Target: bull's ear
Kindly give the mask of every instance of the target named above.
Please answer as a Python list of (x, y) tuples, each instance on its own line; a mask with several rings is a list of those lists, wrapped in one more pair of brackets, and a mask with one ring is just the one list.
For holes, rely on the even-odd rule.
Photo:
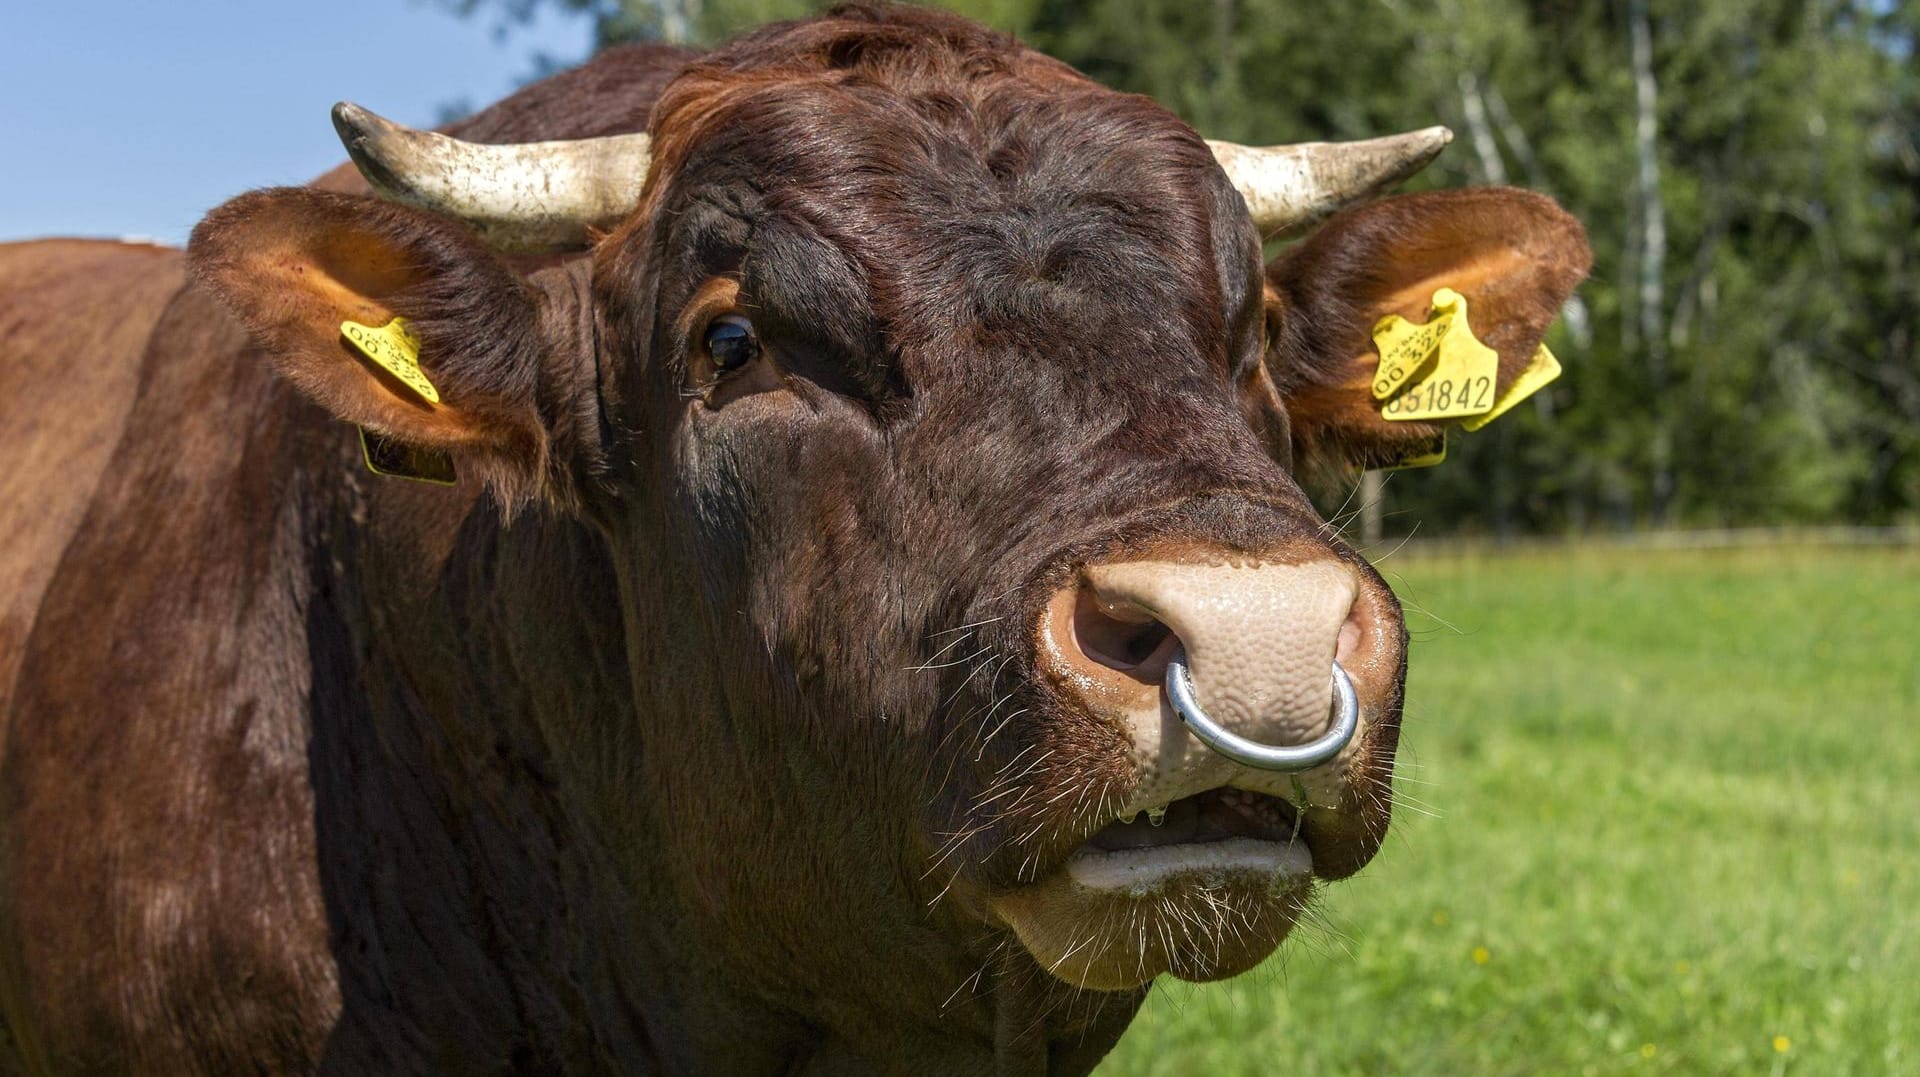
[[(451, 454), (461, 468), (485, 478), (508, 506), (554, 485), (553, 437), (542, 420), (541, 398), (556, 390), (540, 383), (546, 371), (568, 367), (554, 358), (541, 324), (541, 297), (528, 282), (458, 226), (422, 212), (363, 197), (295, 188), (255, 191), (220, 206), (195, 228), (188, 251), (194, 277), (231, 308), (283, 376), (337, 417), (407, 445)], [(346, 321), (383, 328), (397, 316), (417, 341), (419, 370), (430, 387), (422, 391), (370, 359), (342, 330)]]
[(1591, 266), (1591, 254), (1582, 226), (1547, 197), (1510, 188), (1481, 188), (1395, 196), (1348, 210), (1275, 259), (1267, 269), (1270, 335), (1266, 367), (1288, 408), (1294, 453), (1309, 460), (1363, 467), (1387, 466), (1417, 454), (1441, 432), (1437, 423), (1385, 420), (1370, 388), (1379, 359), (1371, 333), (1377, 322), (1389, 313), (1423, 323), (1436, 289), (1449, 287), (1467, 298), (1473, 334), (1499, 353), (1496, 399), (1527, 366), (1559, 309)]

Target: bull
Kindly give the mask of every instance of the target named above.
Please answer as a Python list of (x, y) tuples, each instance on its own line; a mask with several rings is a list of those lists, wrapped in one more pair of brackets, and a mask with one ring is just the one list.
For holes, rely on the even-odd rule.
[[(343, 105), (334, 117), (357, 169), (233, 199), (199, 224), (186, 251), (59, 240), (0, 248), (0, 401), (10, 465), (0, 476), (0, 1068), (21, 1072), (323, 1072), (1084, 1073), (1114, 1044), (1157, 976), (1221, 979), (1271, 954), (1324, 883), (1360, 870), (1385, 835), (1407, 651), (1395, 596), (1304, 497), (1295, 469), (1397, 461), (1441, 427), (1384, 420), (1369, 392), (1376, 320), (1420, 314), (1436, 285), (1459, 291), (1510, 385), (1589, 263), (1582, 229), (1543, 196), (1494, 188), (1372, 199), (1439, 151), (1445, 132), (1267, 150), (1208, 142), (1152, 100), (1111, 91), (1004, 36), (945, 13), (859, 5), (753, 33), (715, 51), (618, 48), (435, 135)], [(352, 429), (459, 473), (452, 488), (371, 476)], [(342, 333), (399, 319), (417, 350), (417, 384)], [(1263, 236), (1312, 230), (1265, 265)]]

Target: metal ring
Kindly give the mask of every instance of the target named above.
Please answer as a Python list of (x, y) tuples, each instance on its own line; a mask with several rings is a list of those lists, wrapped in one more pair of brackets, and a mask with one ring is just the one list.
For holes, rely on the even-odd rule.
[(1350, 741), (1358, 729), (1359, 707), (1351, 680), (1337, 662), (1332, 663), (1332, 684), (1338, 713), (1330, 732), (1304, 745), (1274, 746), (1246, 739), (1225, 729), (1206, 714), (1195, 697), (1191, 676), (1183, 649), (1169, 660), (1164, 684), (1172, 707), (1199, 740), (1219, 754), (1249, 767), (1278, 771), (1304, 771), (1333, 760)]

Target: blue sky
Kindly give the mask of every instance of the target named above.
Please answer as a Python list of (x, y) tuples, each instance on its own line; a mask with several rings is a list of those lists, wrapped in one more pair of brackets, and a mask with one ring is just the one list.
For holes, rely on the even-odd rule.
[(302, 183), (344, 159), (327, 115), (335, 100), (349, 99), (402, 122), (431, 126), (443, 104), (462, 100), (481, 105), (507, 93), (532, 69), (535, 52), (571, 59), (585, 56), (592, 31), (586, 21), (550, 16), (499, 41), (488, 18), (460, 19), (426, 0), (328, 0), (322, 3), (225, 0), (16, 0), (0, 11), (0, 240), (52, 235), (141, 236), (181, 244), (194, 223), (212, 206), (254, 186)]

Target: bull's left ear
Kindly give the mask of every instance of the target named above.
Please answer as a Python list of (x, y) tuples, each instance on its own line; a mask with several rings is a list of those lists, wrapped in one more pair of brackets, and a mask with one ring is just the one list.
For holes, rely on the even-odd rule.
[(1389, 313), (1423, 323), (1436, 290), (1446, 286), (1467, 298), (1473, 334), (1499, 354), (1496, 399), (1527, 366), (1561, 306), (1590, 269), (1591, 255), (1583, 227), (1548, 197), (1510, 188), (1479, 188), (1391, 197), (1342, 212), (1267, 266), (1270, 337), (1265, 366), (1288, 410), (1294, 455), (1327, 463), (1372, 467), (1394, 465), (1430, 444), (1442, 428), (1430, 422), (1385, 420), (1370, 388), (1379, 359), (1371, 331)]
[[(591, 358), (575, 356), (567, 333), (555, 331), (541, 291), (457, 225), (426, 213), (369, 198), (297, 188), (256, 191), (220, 206), (196, 227), (188, 249), (193, 276), (233, 310), (281, 375), (337, 417), (407, 445), (449, 454), (463, 472), (479, 474), (509, 508), (534, 495), (567, 500), (566, 470), (555, 440), (570, 415), (570, 398), (592, 393)], [(381, 328), (399, 316), (417, 343), (417, 370), (426, 386), (375, 361), (342, 330), (346, 321)]]

